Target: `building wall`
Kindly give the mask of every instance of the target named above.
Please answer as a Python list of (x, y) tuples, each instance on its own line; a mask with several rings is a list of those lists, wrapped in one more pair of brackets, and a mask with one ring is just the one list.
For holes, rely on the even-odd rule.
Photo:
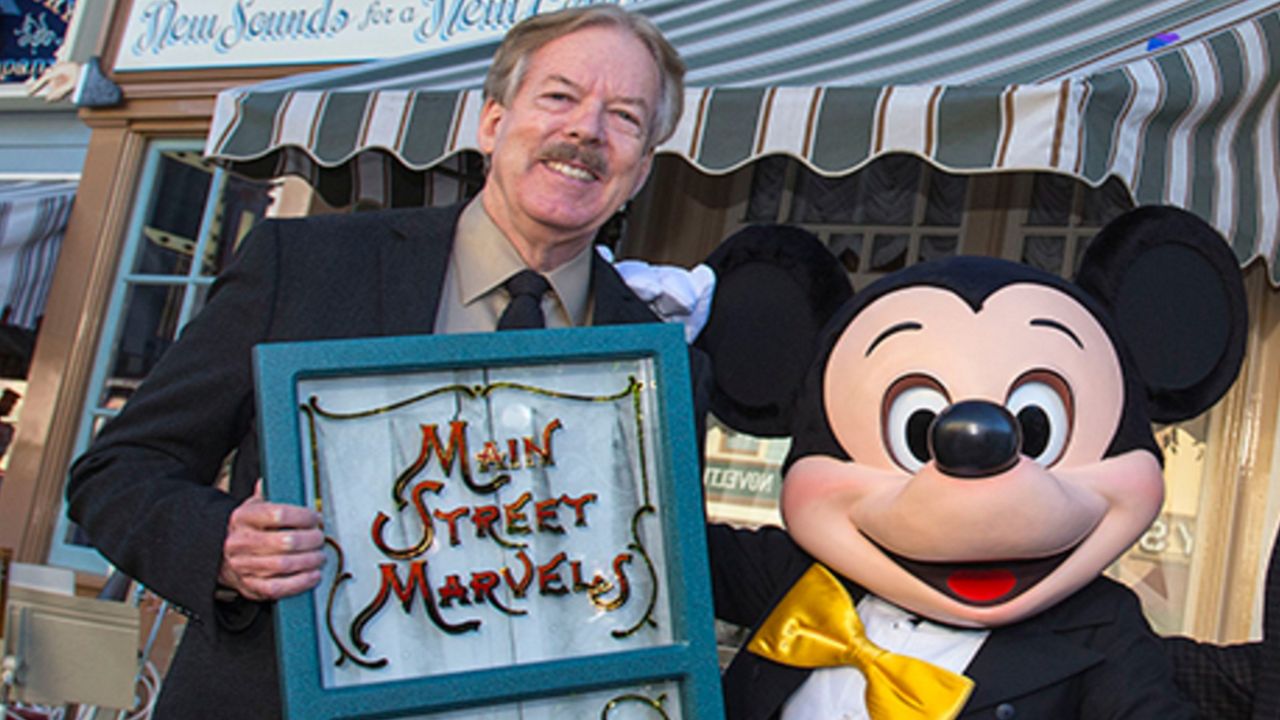
[(83, 166), (90, 138), (90, 131), (80, 120), (73, 106), (63, 104), (52, 110), (19, 109), (7, 110), (0, 99), (0, 124), (4, 129), (0, 134), (0, 179), (26, 179), (44, 177), (78, 177)]

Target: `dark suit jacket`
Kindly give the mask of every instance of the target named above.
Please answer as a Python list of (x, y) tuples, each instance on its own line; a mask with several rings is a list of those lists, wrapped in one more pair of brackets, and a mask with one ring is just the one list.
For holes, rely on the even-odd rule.
[[(94, 545), (116, 566), (173, 603), (191, 619), (165, 681), (156, 717), (193, 718), (270, 718), (280, 713), (270, 604), (213, 601), (228, 517), (260, 477), (250, 348), (261, 342), (431, 333), (460, 207), (393, 211), (265, 222), (246, 239), (235, 261), (214, 285), (207, 305), (163, 358), (117, 419), (106, 426), (86, 454), (74, 464), (67, 490), (71, 518), (86, 530)], [(646, 305), (632, 293), (607, 263), (595, 256), (592, 271), (595, 325), (658, 321)], [(229, 495), (211, 486), (230, 452), (235, 451)], [(706, 367), (698, 367), (694, 378), (705, 377)]]
[[(1030, 619), (993, 630), (964, 673), (976, 686), (960, 717), (964, 719), (990, 718), (1081, 719), (1196, 718), (1195, 710), (1178, 698), (1171, 668), (1131, 592), (1108, 579), (1099, 579), (1058, 605)], [(714, 525), (708, 530), (717, 617), (753, 628), (762, 621), (814, 560), (775, 527), (747, 532)], [(741, 650), (723, 675), (726, 713), (731, 720), (760, 720), (776, 717), (786, 701), (808, 677), (809, 671), (781, 665)], [(866, 592), (849, 583), (850, 593), (857, 599)]]

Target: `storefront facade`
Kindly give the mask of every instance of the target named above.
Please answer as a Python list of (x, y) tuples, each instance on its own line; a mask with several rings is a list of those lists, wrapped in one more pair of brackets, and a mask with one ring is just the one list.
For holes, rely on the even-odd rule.
[(0, 134), (0, 484), (7, 470), (13, 438), (27, 399), (27, 375), (66, 224), (69, 219), (89, 139), (89, 131), (78, 119), (75, 106), (67, 99), (50, 100), (30, 96), (29, 83), (69, 53), (76, 40), (70, 22), (76, 6), (72, 0), (14, 0), (0, 7), (0, 127), (5, 128)]
[[(79, 188), (31, 368), (29, 393), (7, 480), (0, 488), (0, 545), (17, 547), (19, 560), (77, 568), (87, 580), (106, 567), (61, 516), (65, 470), (102, 421), (114, 413), (201, 304), (210, 284), (250, 226), (263, 217), (342, 211), (366, 205), (456, 202), (476, 189), (480, 163), (469, 151), (478, 95), (454, 89), (475, 86), (500, 25), (466, 13), (425, 15), (410, 4), (317, 2), (296, 9), (293, 39), (270, 22), (287, 16), (235, 14), (239, 4), (125, 0), (115, 5), (101, 56), (125, 98), (118, 107), (82, 110), (80, 117), (91, 130)], [(1105, 115), (1088, 100), (1102, 96), (1102, 86), (1070, 78), (1022, 92), (960, 85), (860, 86), (844, 91), (808, 88), (714, 88), (717, 79), (747, 72), (722, 59), (693, 66), (687, 113), (643, 194), (632, 204), (620, 250), (626, 255), (687, 265), (701, 261), (719, 241), (748, 222), (788, 222), (813, 230), (845, 265), (856, 287), (898, 267), (945, 254), (987, 254), (1025, 261), (1069, 277), (1083, 245), (1106, 220), (1136, 202), (1171, 201), (1227, 223), (1245, 268), (1252, 324), (1246, 370), (1228, 397), (1199, 421), (1161, 430), (1171, 487), (1166, 514), (1115, 572), (1140, 593), (1160, 629), (1231, 641), (1257, 634), (1261, 580), (1280, 511), (1280, 376), (1280, 295), (1275, 288), (1276, 215), (1254, 210), (1273, 189), (1237, 186), (1238, 203), (1173, 177), (1152, 178), (1141, 162), (1124, 166), (1123, 133), (1110, 134), (1112, 150), (1092, 154), (1080, 148)], [(785, 443), (711, 430), (706, 484), (715, 516), (743, 523), (773, 522)], [(1237, 82), (1260, 97), (1219, 118), (1238, 127), (1249, 117), (1273, 132), (1280, 61), (1264, 52), (1280, 21), (1275, 14), (1246, 14), (1229, 25), (1248, 66)], [(327, 92), (350, 77), (343, 68), (297, 81), (275, 79), (372, 55), (321, 41), (356, 35), (381, 39), (381, 53), (431, 51), (437, 75), (415, 77), (412, 62), (369, 65), (377, 73), (407, 76), (369, 100), (368, 91)], [(683, 53), (702, 58), (696, 6), (680, 15), (678, 3), (659, 3)], [(855, 113), (863, 106), (907, 117), (945, 117), (947, 110), (979, 111), (974, 125), (891, 123)], [(424, 46), (472, 26), (489, 30), (451, 50)], [(1203, 28), (1205, 14), (1188, 11), (1184, 26), (1201, 29), (1211, 50), (1219, 35)], [(1046, 117), (1053, 143), (1019, 132)], [(1191, 160), (1170, 150), (1170, 164), (1194, 164), (1197, 135), (1192, 124)], [(739, 132), (733, 117), (755, 118), (753, 128)], [(866, 129), (862, 143), (845, 142), (852, 128)], [(390, 142), (377, 134), (383, 126), (401, 129)], [(833, 12), (837, 4), (810, 3), (812, 12)], [(1147, 96), (1135, 91), (1125, 102), (1139, 107)], [(1135, 111), (1125, 121), (1149, 126)], [(218, 96), (243, 85), (251, 91)], [(837, 118), (844, 133), (828, 132)]]

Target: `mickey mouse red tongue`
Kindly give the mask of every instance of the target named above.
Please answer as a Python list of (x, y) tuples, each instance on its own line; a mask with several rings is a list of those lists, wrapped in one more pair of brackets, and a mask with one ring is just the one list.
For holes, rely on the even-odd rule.
[(886, 554), (905, 570), (940, 592), (958, 601), (975, 606), (989, 606), (1006, 602), (1024, 592), (1049, 574), (1071, 554), (1071, 549), (1048, 558), (977, 563), (939, 563), (914, 561), (885, 550)]
[(1010, 594), (1017, 585), (1017, 578), (1012, 571), (1004, 568), (987, 570), (960, 569), (950, 573), (946, 583), (948, 589), (955, 595), (970, 602), (980, 604), (999, 601)]

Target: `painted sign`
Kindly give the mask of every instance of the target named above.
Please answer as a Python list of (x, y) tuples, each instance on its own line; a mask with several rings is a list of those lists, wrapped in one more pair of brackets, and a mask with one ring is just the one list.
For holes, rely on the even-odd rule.
[(286, 715), (311, 718), (436, 716), (493, 720), (553, 720), (564, 718), (721, 718), (700, 492), (697, 482), (686, 349), (680, 327), (655, 325), (272, 344), (256, 348), (268, 498), (316, 507), (323, 513), (327, 564), (315, 591), (281, 601), (276, 614)]
[(648, 471), (657, 435), (641, 389), (652, 384), (650, 367), (636, 359), (617, 374), (618, 361), (603, 367), (444, 371), (397, 377), (379, 376), (373, 392), (368, 378), (318, 378), (299, 383), (307, 483), (323, 501), (332, 572), (314, 595), (315, 610), (331, 633), (320, 641), (324, 684), (333, 687), (602, 652), (621, 647), (670, 644), (671, 618), (662, 581), (667, 555), (654, 515), (663, 502)]
[(572, 7), (611, 2), (627, 5), (647, 0), (135, 0), (115, 62), (116, 71), (166, 70), (240, 66), (350, 62), (459, 48), (500, 39), (511, 26), (528, 17)]
[(0, 83), (19, 83), (37, 77), (55, 62), (55, 54), (63, 42), (76, 0), (0, 0)]

